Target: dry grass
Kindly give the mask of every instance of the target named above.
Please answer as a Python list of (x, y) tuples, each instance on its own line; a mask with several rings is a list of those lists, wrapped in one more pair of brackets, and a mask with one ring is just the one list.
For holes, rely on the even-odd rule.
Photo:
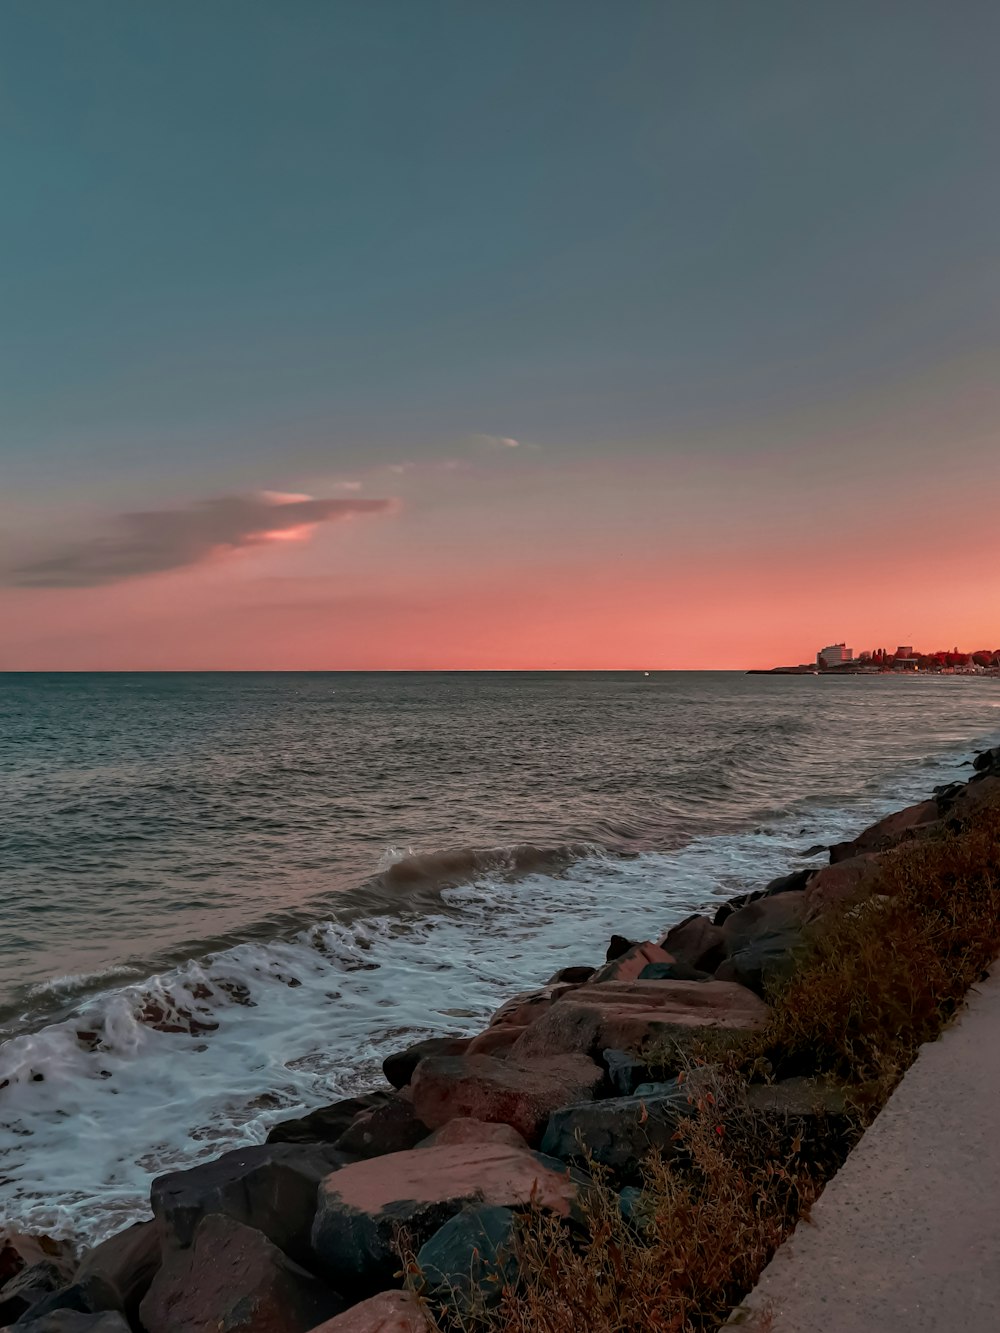
[(653, 1155), (647, 1160), (638, 1217), (626, 1221), (612, 1180), (600, 1169), (584, 1205), (586, 1226), (574, 1230), (537, 1212), (527, 1218), (516, 1247), (519, 1278), (490, 1310), (438, 1310), (438, 1329), (466, 1333), (700, 1333), (717, 1328), (754, 1282), (779, 1242), (811, 1203), (849, 1145), (804, 1144), (737, 1110), (740, 1088), (766, 1068), (777, 1077), (801, 1073), (829, 1076), (848, 1087), (865, 1120), (877, 1111), (924, 1041), (935, 1038), (1000, 950), (1000, 807), (981, 811), (965, 829), (907, 845), (886, 860), (880, 896), (828, 916), (794, 977), (774, 996), (772, 1017), (763, 1035), (740, 1053), (729, 1051), (709, 1097), (700, 1079), (691, 1117), (679, 1130), (684, 1153), (672, 1163)]

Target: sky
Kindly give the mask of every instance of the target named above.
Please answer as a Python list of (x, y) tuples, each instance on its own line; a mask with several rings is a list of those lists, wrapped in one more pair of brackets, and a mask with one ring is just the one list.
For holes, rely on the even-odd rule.
[(115, 0), (4, 0), (0, 31), (0, 670), (744, 668), (810, 660), (821, 645), (1000, 648), (1000, 79), (1000, 7), (991, 0), (842, 0), (837, 5), (778, 0), (174, 0), (159, 6)]

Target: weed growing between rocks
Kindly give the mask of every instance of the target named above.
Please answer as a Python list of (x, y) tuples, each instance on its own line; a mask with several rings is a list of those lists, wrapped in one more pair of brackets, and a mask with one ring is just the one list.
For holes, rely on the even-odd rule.
[[(866, 1124), (874, 1117), (924, 1042), (935, 1039), (1000, 951), (1000, 805), (979, 809), (964, 826), (905, 844), (883, 860), (876, 895), (827, 913), (809, 938), (807, 951), (792, 978), (768, 997), (774, 1008), (765, 1029), (738, 1047), (706, 1044), (698, 1054), (703, 1069), (692, 1083), (691, 1114), (678, 1123), (676, 1157), (651, 1154), (643, 1164), (641, 1186), (621, 1192), (609, 1172), (590, 1162), (594, 1183), (581, 1198), (582, 1222), (572, 1227), (539, 1210), (528, 1214), (517, 1231), (511, 1258), (518, 1276), (473, 1305), (435, 1301), (432, 1326), (444, 1333), (702, 1333), (717, 1329), (755, 1281), (782, 1239), (807, 1210)], [(857, 1113), (834, 1124), (822, 1114), (801, 1118), (764, 1114), (748, 1105), (753, 1084), (797, 1075), (840, 1086)], [(658, 1053), (645, 1051), (642, 1058), (655, 1066)]]

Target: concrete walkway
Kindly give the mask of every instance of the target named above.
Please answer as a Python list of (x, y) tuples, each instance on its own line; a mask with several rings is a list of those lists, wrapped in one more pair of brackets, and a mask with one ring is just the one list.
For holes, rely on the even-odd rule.
[(755, 1289), (729, 1322), (762, 1333), (993, 1333), (1000, 1328), (1000, 969), (998, 965), (988, 980), (976, 988), (962, 1017), (939, 1041), (926, 1045), (894, 1094), (813, 1209), (811, 1223), (802, 1223), (777, 1253)]

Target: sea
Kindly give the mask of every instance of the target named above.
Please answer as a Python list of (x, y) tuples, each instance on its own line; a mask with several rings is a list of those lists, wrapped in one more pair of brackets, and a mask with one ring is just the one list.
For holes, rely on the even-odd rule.
[(561, 966), (602, 962), (611, 933), (654, 939), (678, 919), (793, 868), (825, 862), (815, 846), (848, 837), (882, 814), (928, 795), (935, 785), (967, 777), (971, 755), (1000, 739), (1000, 680), (982, 678), (781, 676), (633, 671), (620, 673), (2, 674), (0, 679), (0, 1224), (94, 1242), (147, 1214), (150, 1179), (264, 1139), (273, 1123), (376, 1085), (385, 1055), (427, 1035), (474, 1033), (511, 994), (540, 985)]

